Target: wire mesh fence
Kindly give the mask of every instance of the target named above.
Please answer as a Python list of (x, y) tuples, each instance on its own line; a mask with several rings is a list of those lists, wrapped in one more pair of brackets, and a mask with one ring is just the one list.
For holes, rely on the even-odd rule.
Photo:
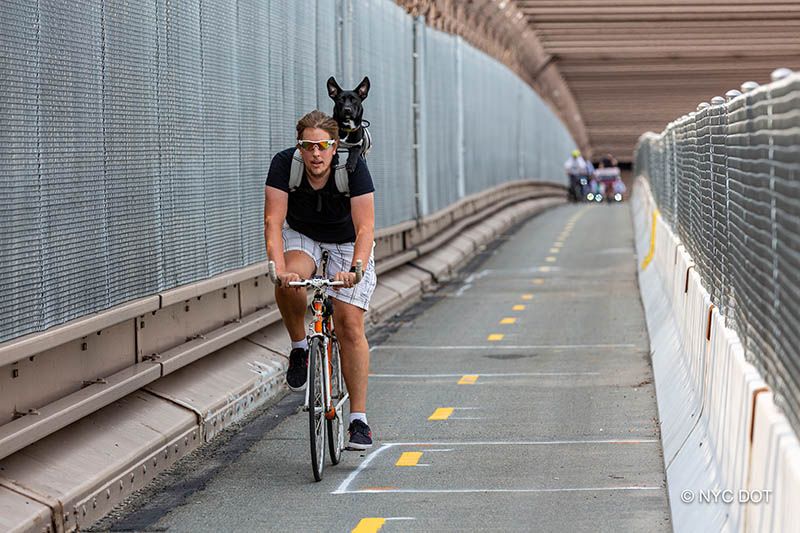
[(561, 163), (575, 144), (566, 129), (533, 90), (502, 65), (453, 36), (432, 30), (388, 0), (317, 0), (313, 4), (289, 0), (218, 2), (199, 0), (143, 0), (135, 5), (94, 1), (17, 0), (0, 8), (0, 84), (3, 88), (0, 131), (0, 342), (41, 330), (131, 300), (263, 260), (263, 186), (271, 155), (294, 144), (296, 119), (314, 108), (333, 111), (324, 83), (331, 74), (348, 90), (367, 75), (373, 85), (364, 107), (375, 145), (367, 160), (376, 186), (376, 226), (384, 227), (428, 214), (461, 198), (507, 180), (532, 179), (563, 180)]
[(696, 262), (696, 267), (715, 305), (739, 335), (748, 359), (762, 372), (796, 431), (800, 431), (800, 236), (800, 75), (789, 75), (770, 84), (714, 100), (713, 104), (672, 122), (661, 134), (647, 133), (640, 139), (635, 155), (636, 173), (648, 179), (662, 215), (669, 221)]

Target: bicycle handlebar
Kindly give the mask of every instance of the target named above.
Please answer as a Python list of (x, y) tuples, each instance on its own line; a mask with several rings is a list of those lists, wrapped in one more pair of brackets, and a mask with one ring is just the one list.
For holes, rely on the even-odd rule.
[(338, 286), (343, 286), (345, 282), (339, 281), (335, 281), (324, 278), (314, 278), (298, 281), (294, 281), (287, 283), (291, 287), (303, 287), (312, 286), (316, 288), (331, 286), (333, 287)]
[[(289, 286), (295, 287), (312, 286), (316, 287), (329, 286), (343, 286), (344, 282), (331, 280), (323, 278), (314, 278), (300, 281), (289, 282)], [(282, 283), (280, 279), (277, 275), (274, 261), (269, 261), (268, 266), (268, 271), (270, 279), (275, 285), (280, 287)], [(355, 268), (356, 284), (360, 282), (363, 278), (363, 264), (362, 260), (357, 260)]]

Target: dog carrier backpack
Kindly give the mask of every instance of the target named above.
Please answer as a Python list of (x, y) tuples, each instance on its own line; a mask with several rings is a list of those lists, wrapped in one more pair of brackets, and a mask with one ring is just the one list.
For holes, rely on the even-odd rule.
[[(350, 197), (349, 188), (349, 179), (345, 164), (347, 160), (347, 150), (338, 150), (340, 163), (333, 167), (335, 183), (338, 191), (346, 196)], [(290, 170), (289, 187), (289, 191), (291, 192), (297, 189), (301, 183), (304, 171), (304, 164), (298, 148), (294, 152)]]

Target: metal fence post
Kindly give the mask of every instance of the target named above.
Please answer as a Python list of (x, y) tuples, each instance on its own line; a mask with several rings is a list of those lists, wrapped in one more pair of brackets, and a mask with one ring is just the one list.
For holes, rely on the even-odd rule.
[(336, 64), (339, 75), (344, 75), (344, 65), (345, 61), (344, 46), (344, 36), (345, 30), (344, 26), (345, 22), (345, 5), (348, 0), (337, 0), (335, 11), (337, 15), (336, 26), (336, 33), (335, 37), (336, 43)]
[(350, 86), (355, 82), (353, 78), (353, 9), (352, 0), (342, 0), (341, 21), (340, 27), (341, 35), (341, 70), (343, 78), (343, 84)]
[(413, 56), (414, 60), (413, 87), (414, 131), (414, 142), (413, 147), (415, 163), (415, 195), (416, 215), (417, 219), (428, 214), (426, 138), (424, 123), (427, 117), (425, 110), (425, 64), (424, 43), (426, 27), (424, 17), (420, 16), (415, 19), (413, 26)]
[(464, 161), (465, 153), (464, 114), (464, 95), (463, 62), (463, 41), (461, 37), (456, 37), (456, 73), (457, 117), (457, 125), (456, 140), (458, 148), (457, 175), (457, 198), (463, 198), (466, 194)]

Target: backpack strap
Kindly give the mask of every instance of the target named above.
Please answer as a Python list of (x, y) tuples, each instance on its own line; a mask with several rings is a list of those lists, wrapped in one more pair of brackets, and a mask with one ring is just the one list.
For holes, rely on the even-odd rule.
[[(339, 161), (344, 161), (345, 163), (339, 163), (333, 169), (335, 183), (338, 191), (346, 196), (350, 197), (349, 190), (349, 176), (345, 165), (349, 151), (345, 149), (341, 149), (337, 152), (339, 155)], [(299, 149), (296, 149), (293, 154), (290, 170), (289, 185), (289, 192), (293, 192), (300, 186), (305, 169), (303, 161)]]
[(335, 183), (338, 191), (348, 197), (350, 196), (349, 185), (349, 175), (346, 168), (346, 163), (349, 153), (347, 149), (340, 149), (337, 152), (339, 159), (339, 163), (333, 168)]
[(363, 138), (364, 146), (362, 155), (365, 159), (372, 146), (372, 138), (370, 133), (367, 127), (363, 127), (364, 134)]
[(293, 154), (291, 165), (289, 181), (289, 192), (292, 192), (298, 188), (301, 183), (304, 171), (304, 164), (299, 149), (296, 149)]

